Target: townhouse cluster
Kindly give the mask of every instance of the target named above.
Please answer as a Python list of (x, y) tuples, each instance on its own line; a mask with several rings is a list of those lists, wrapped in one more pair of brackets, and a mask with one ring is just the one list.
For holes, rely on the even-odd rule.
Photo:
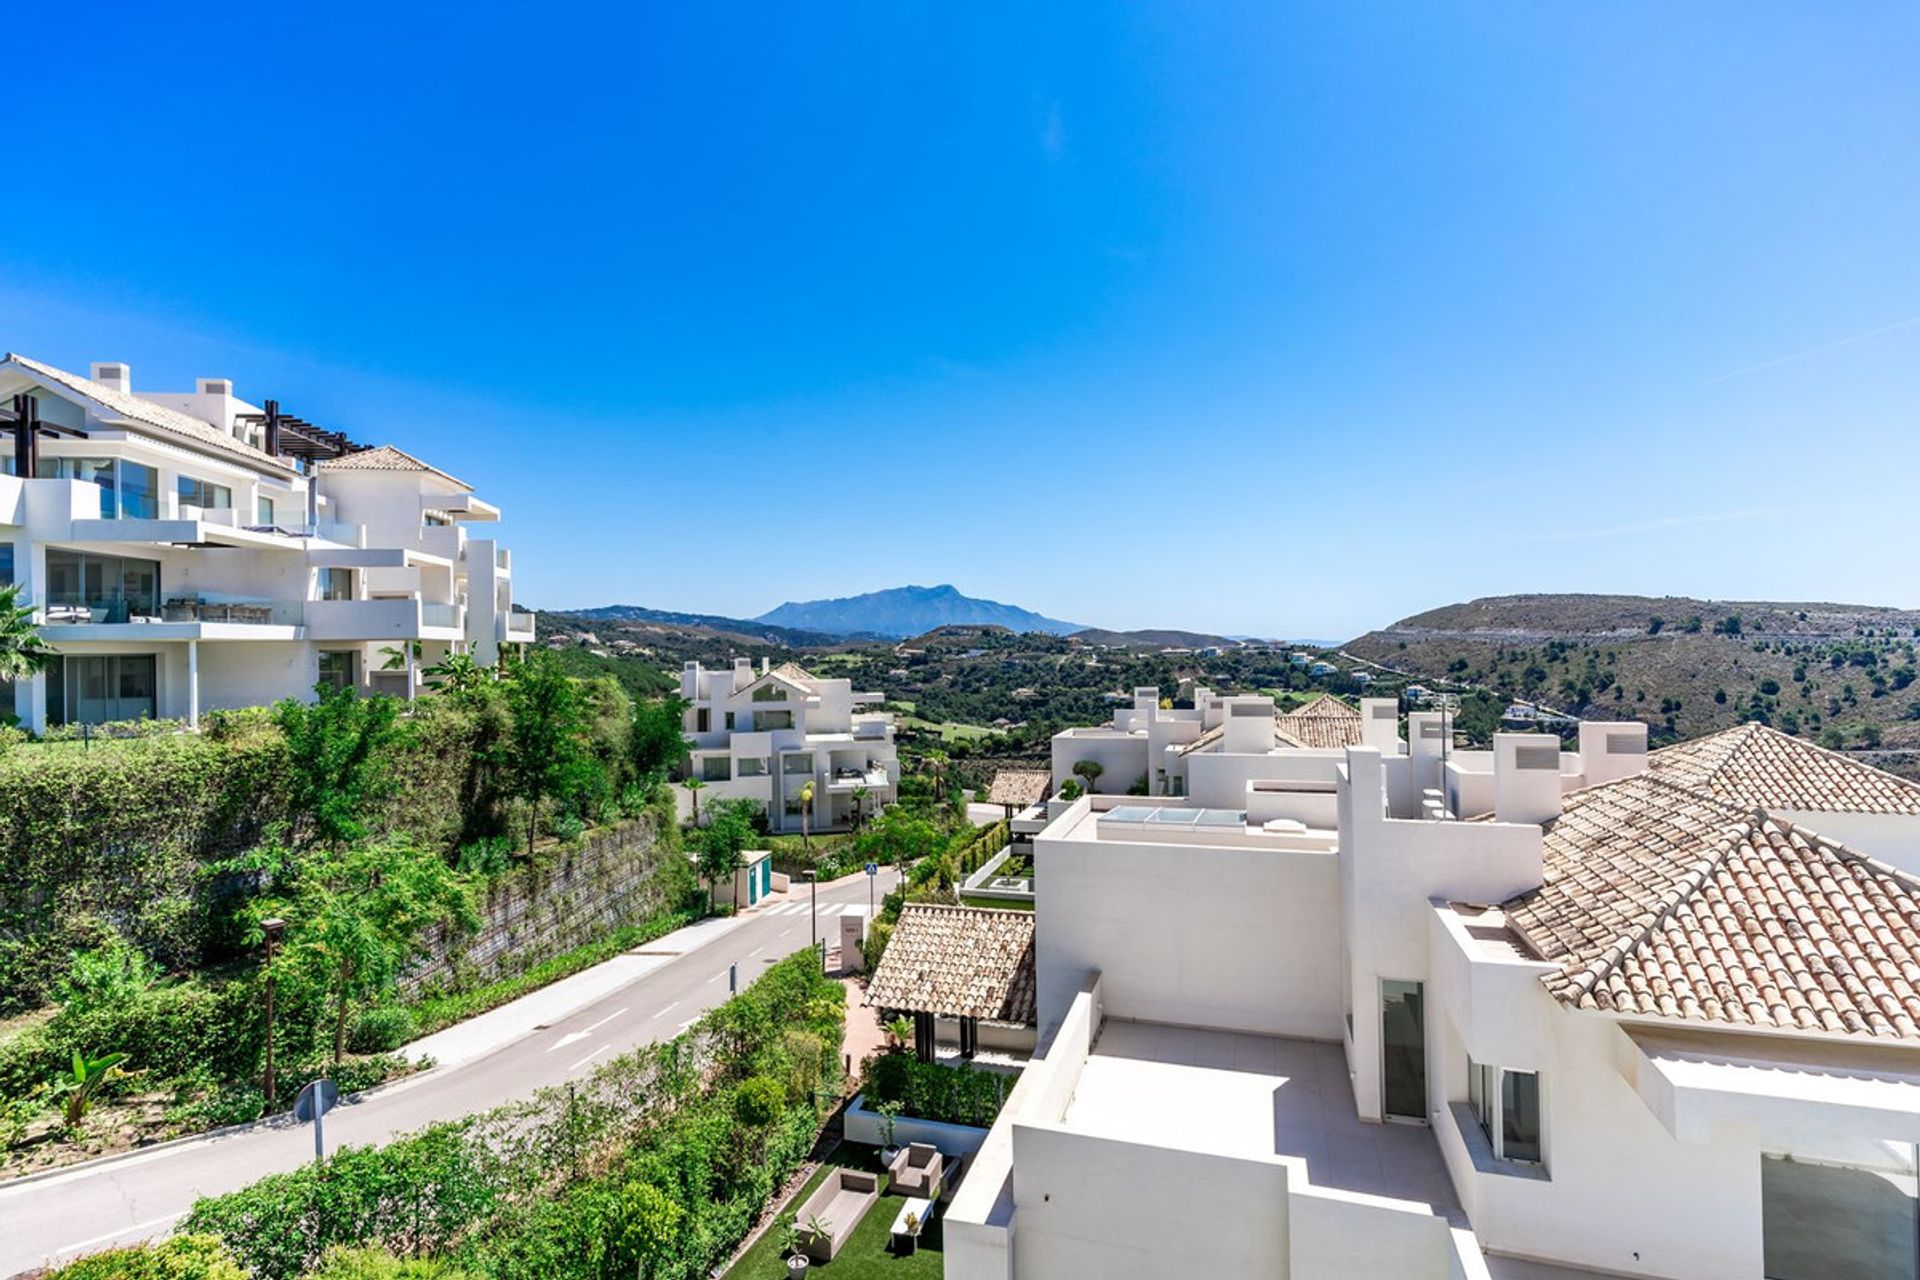
[(1033, 815), (1036, 910), (1021, 931), (1000, 910), (908, 906), (893, 935), (911, 948), (937, 937), (944, 959), (874, 977), (892, 1001), (930, 1020), (1031, 1019), (1038, 1045), (944, 1217), (949, 1280), (1188, 1275), (1370, 1280), (1645, 1276), (1709, 1280), (1912, 1277), (1918, 1269), (1915, 1144), (1920, 1142), (1920, 786), (1758, 724), (1650, 753), (1643, 724), (1581, 722), (1572, 751), (1554, 734), (1498, 733), (1490, 750), (1458, 750), (1443, 711), (1406, 714), (1386, 699), (1314, 708), (1315, 744), (1267, 698), (1196, 696), (1173, 713), (1145, 688), (1108, 725), (1055, 739), (1055, 787), (1088, 752), (1104, 760), (1092, 794), (1047, 800)]

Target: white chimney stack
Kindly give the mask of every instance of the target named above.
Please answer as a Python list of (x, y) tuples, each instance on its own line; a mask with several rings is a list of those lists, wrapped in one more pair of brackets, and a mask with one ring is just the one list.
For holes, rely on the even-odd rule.
[(1223, 750), (1235, 754), (1255, 754), (1273, 751), (1276, 742), (1273, 699), (1265, 696), (1244, 696), (1226, 699)]
[(127, 364), (119, 362), (93, 362), (90, 374), (92, 379), (124, 394), (132, 394), (130, 368)]
[(1598, 785), (1642, 772), (1646, 768), (1648, 732), (1646, 724), (1636, 721), (1583, 721), (1579, 727), (1579, 751), (1582, 772), (1587, 786)]
[(1397, 698), (1362, 698), (1360, 705), (1363, 744), (1380, 751), (1383, 756), (1399, 756), (1400, 750)]
[(1560, 739), (1552, 734), (1500, 733), (1494, 735), (1494, 815), (1497, 822), (1538, 825), (1556, 819), (1561, 811)]

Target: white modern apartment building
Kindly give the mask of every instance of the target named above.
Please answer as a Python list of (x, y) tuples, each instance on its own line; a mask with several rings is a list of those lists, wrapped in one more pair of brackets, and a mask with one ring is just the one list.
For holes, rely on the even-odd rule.
[(0, 579), (19, 584), (59, 662), (11, 690), (11, 710), (30, 728), (153, 717), (197, 723), (202, 712), (310, 695), (320, 681), (413, 696), (423, 667), (456, 650), (491, 665), (502, 647), (533, 640), (532, 615), (513, 608), (510, 556), (494, 538), (469, 536), (469, 526), (496, 522), (500, 513), (455, 477), (390, 446), (367, 448), (280, 411), (276, 402), (248, 403), (225, 378), (200, 378), (191, 393), (134, 392), (128, 365), (96, 362), (86, 378), (10, 353), (0, 365)]
[(1644, 725), (1584, 722), (1572, 753), (1552, 734), (1498, 734), (1491, 752), (1451, 752), (1440, 713), (1413, 713), (1407, 740), (1298, 757), (1268, 778), (1246, 776), (1238, 800), (1088, 796), (1063, 804), (1036, 841), (1035, 977), (1041, 1046), (975, 1160), (944, 1222), (949, 1280), (1188, 1275), (1355, 1280), (1649, 1276), (1682, 1280), (1889, 1280), (1918, 1272), (1914, 1153), (1920, 1129), (1920, 787), (1757, 724), (1648, 754)]
[(681, 697), (687, 704), (683, 729), (691, 743), (690, 776), (701, 781), (705, 798), (745, 798), (763, 804), (772, 832), (799, 832), (802, 828), (802, 789), (813, 784), (813, 802), (806, 826), (813, 831), (843, 830), (898, 798), (899, 764), (891, 715), (864, 709), (883, 700), (880, 693), (856, 692), (847, 678), (821, 678), (791, 663), (756, 669), (748, 659), (736, 659), (729, 668), (710, 669), (690, 660), (682, 670)]
[(1149, 686), (1133, 689), (1130, 702), (1115, 709), (1108, 724), (1062, 730), (1051, 740), (1051, 766), (1055, 788), (1076, 776), (1074, 765), (1087, 760), (1100, 766), (1092, 785), (1096, 794), (1201, 795), (1224, 788), (1231, 801), (1239, 796), (1235, 780), (1281, 768), (1277, 761), (1309, 759), (1317, 753), (1337, 755), (1342, 748), (1370, 740), (1382, 745), (1397, 740), (1397, 703), (1392, 699), (1366, 700), (1360, 711), (1330, 695), (1320, 695), (1293, 711), (1280, 714), (1272, 697), (1261, 695), (1223, 695), (1203, 686), (1194, 688), (1191, 708), (1163, 708), (1159, 689)]

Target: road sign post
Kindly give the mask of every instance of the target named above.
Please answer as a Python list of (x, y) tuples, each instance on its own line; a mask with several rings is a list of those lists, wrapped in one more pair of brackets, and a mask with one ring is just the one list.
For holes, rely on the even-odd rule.
[(874, 900), (875, 886), (878, 870), (878, 863), (870, 861), (865, 864), (865, 872), (869, 880), (869, 910), (868, 923), (870, 928), (873, 921), (875, 907)]
[(312, 1121), (314, 1125), (315, 1157), (317, 1164), (324, 1161), (323, 1115), (338, 1101), (338, 1089), (332, 1081), (323, 1077), (313, 1081), (303, 1089), (296, 1100), (294, 1111), (295, 1119), (300, 1122)]

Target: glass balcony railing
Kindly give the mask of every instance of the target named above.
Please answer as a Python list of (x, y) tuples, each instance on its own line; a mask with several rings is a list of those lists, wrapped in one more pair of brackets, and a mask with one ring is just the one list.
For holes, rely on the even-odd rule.
[(423, 626), (453, 628), (461, 626), (460, 606), (451, 603), (423, 602), (421, 606), (421, 621)]

